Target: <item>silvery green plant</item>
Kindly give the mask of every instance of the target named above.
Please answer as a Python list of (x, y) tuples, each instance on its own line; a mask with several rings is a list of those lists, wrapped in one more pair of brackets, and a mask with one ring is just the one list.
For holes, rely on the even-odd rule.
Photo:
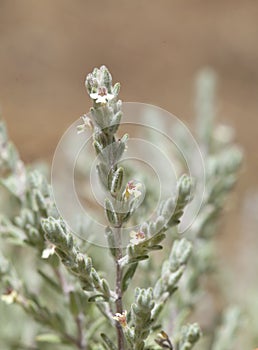
[[(243, 156), (241, 148), (233, 144), (233, 130), (226, 126), (216, 126), (215, 122), (216, 112), (215, 95), (216, 77), (213, 71), (206, 69), (199, 76), (197, 82), (197, 88), (196, 109), (197, 119), (196, 132), (199, 144), (203, 151), (203, 155), (206, 173), (206, 185), (204, 197), (201, 208), (195, 221), (191, 227), (187, 231), (186, 236), (192, 243), (192, 253), (188, 268), (183, 277), (181, 288), (183, 293), (178, 293), (174, 301), (174, 307), (177, 311), (179, 323), (175, 326), (178, 327), (188, 318), (194, 316), (200, 301), (205, 296), (201, 287), (203, 282), (208, 279), (211, 283), (218, 284), (218, 279), (214, 276), (218, 269), (215, 248), (215, 242), (214, 238), (218, 230), (220, 223), (220, 217), (228, 196), (236, 182), (239, 169), (241, 165)], [(205, 321), (206, 335), (203, 339), (203, 343), (199, 343), (199, 348), (224, 349), (230, 349), (236, 341), (236, 333), (240, 328), (242, 324), (242, 319), (240, 310), (234, 306), (228, 306), (221, 315), (215, 314), (210, 322)], [(221, 318), (223, 327), (217, 328), (218, 318)], [(218, 285), (216, 293), (222, 293), (222, 289)]]
[[(201, 338), (202, 333), (198, 323), (190, 323), (202, 291), (201, 278), (213, 269), (213, 250), (211, 244), (226, 197), (236, 180), (241, 160), (241, 152), (231, 145), (232, 141), (216, 140), (210, 97), (214, 93), (208, 89), (208, 96), (200, 97), (207, 89), (207, 72), (199, 90), (199, 120), (205, 120), (199, 131), (199, 139), (205, 152), (205, 162), (207, 169), (207, 189), (200, 213), (195, 223), (183, 237), (176, 232), (185, 208), (192, 198), (194, 180), (183, 174), (177, 183), (177, 191), (162, 200), (155, 216), (147, 222), (142, 222), (136, 211), (143, 196), (143, 184), (132, 179), (130, 168), (121, 167), (121, 159), (127, 147), (128, 134), (117, 136), (123, 116), (122, 103), (119, 99), (120, 84), (113, 84), (111, 74), (104, 65), (87, 76), (85, 85), (93, 105), (89, 115), (82, 116), (82, 124), (78, 126), (78, 133), (83, 133), (85, 129), (91, 130), (94, 148), (98, 159), (97, 170), (106, 198), (103, 205), (108, 224), (104, 232), (112, 259), (113, 271), (108, 261), (99, 262), (97, 252), (74, 235), (65, 221), (59, 214), (54, 202), (51, 189), (42, 173), (24, 165), (8, 137), (3, 121), (0, 125), (0, 157), (1, 175), (6, 209), (0, 217), (0, 231), (4, 255), (0, 260), (0, 272), (2, 299), (5, 303), (18, 305), (32, 321), (31, 326), (32, 338), (26, 339), (22, 327), (16, 341), (13, 330), (4, 335), (4, 341), (10, 349), (90, 349), (133, 350), (154, 349), (191, 350)], [(238, 325), (236, 312), (224, 318), (224, 324), (229, 324), (227, 334), (217, 331), (212, 349), (226, 349)], [(137, 230), (131, 232), (128, 243), (124, 246), (125, 229), (130, 220), (137, 221)], [(20, 260), (18, 266), (14, 258), (18, 249), (33, 257), (33, 261)], [(153, 277), (146, 279), (148, 286), (143, 286), (138, 276), (151, 269)], [(153, 255), (162, 261), (162, 266), (153, 264)], [(32, 283), (32, 268), (38, 284)], [(110, 270), (115, 272), (111, 279), (106, 273)], [(165, 250), (161, 253), (166, 238)]]

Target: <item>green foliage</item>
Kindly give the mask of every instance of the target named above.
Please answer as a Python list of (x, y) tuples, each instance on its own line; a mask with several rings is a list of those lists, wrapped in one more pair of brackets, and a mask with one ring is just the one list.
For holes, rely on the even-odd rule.
[(214, 344), (213, 342), (212, 350), (225, 350), (231, 348), (232, 344), (232, 339), (234, 339), (238, 330), (241, 325), (241, 318), (242, 316), (240, 311), (239, 308), (235, 307), (231, 307), (226, 310), (222, 316), (222, 322), (220, 326), (217, 330), (215, 334)]
[(151, 288), (145, 289), (136, 288), (135, 293), (135, 303), (131, 304), (132, 331), (130, 332), (132, 335), (130, 341), (132, 348), (136, 350), (140, 350), (144, 349), (145, 340), (148, 336), (150, 332), (151, 326), (153, 322), (152, 315), (152, 311), (154, 307), (155, 303), (153, 299), (153, 293)]
[(182, 327), (181, 334), (181, 336), (179, 344), (179, 349), (182, 350), (191, 350), (195, 344), (196, 343), (197, 343), (201, 335), (201, 332), (199, 327), (198, 324), (190, 324), (192, 325), (187, 325)]

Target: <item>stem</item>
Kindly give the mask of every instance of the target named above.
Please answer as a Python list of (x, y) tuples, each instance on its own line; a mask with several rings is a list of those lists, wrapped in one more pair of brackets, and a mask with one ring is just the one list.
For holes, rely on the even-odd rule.
[(80, 349), (78, 346), (78, 342), (76, 338), (72, 336), (65, 332), (60, 334), (62, 335), (62, 337), (69, 342), (73, 344)]
[(82, 350), (86, 350), (86, 346), (83, 331), (83, 315), (81, 312), (76, 318), (75, 320), (76, 322), (78, 334), (78, 339), (77, 343), (78, 349)]
[[(117, 249), (117, 255), (115, 260), (116, 262), (116, 290), (117, 298), (115, 303), (116, 305), (116, 312), (122, 314), (123, 310), (122, 293), (122, 281), (123, 273), (122, 268), (119, 261), (122, 257), (122, 252), (121, 231), (121, 226), (123, 225), (119, 225), (119, 226), (115, 228), (115, 234)], [(117, 321), (116, 324), (117, 331), (118, 345), (118, 350), (124, 350), (124, 338), (123, 331), (121, 326)]]
[(58, 279), (64, 294), (66, 297), (68, 296), (70, 291), (74, 289), (73, 287), (68, 284), (60, 268), (61, 267), (53, 267), (53, 270), (55, 274)]
[[(76, 324), (77, 330), (77, 338), (73, 337), (66, 333), (64, 335), (66, 339), (75, 344), (78, 349), (81, 350), (86, 350), (86, 346), (84, 337), (83, 326), (83, 317), (84, 317), (83, 313), (81, 313), (74, 318)], [(68, 298), (69, 294), (74, 288), (68, 284), (60, 268), (54, 268), (54, 271), (61, 285), (64, 295)]]

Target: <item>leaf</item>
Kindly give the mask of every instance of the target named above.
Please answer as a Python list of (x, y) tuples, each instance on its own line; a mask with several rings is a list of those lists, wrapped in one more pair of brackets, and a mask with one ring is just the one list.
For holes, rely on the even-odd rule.
[(118, 220), (117, 214), (111, 201), (107, 198), (105, 200), (105, 211), (108, 221), (112, 224), (117, 226)]
[(16, 226), (11, 223), (12, 222), (8, 220), (8, 218), (2, 215), (0, 217), (0, 235), (7, 239), (14, 244), (21, 245), (25, 245), (24, 241), (25, 241), (26, 236), (23, 230)]
[(39, 342), (45, 342), (55, 344), (61, 343), (62, 341), (60, 337), (58, 335), (49, 333), (44, 333), (46, 334), (43, 334), (36, 336), (36, 341)]
[[(96, 294), (98, 295), (91, 296), (88, 300), (88, 302), (95, 302), (102, 301), (106, 301), (108, 300), (107, 297), (106, 297), (102, 294)], [(98, 300), (99, 299), (101, 300)]]
[(13, 174), (5, 179), (0, 179), (0, 183), (10, 194), (14, 196), (20, 201), (21, 201), (21, 192), (20, 184), (17, 178)]
[(120, 140), (113, 142), (107, 147), (102, 151), (102, 153), (103, 159), (104, 159), (108, 160), (108, 164), (109, 164), (112, 166), (116, 164), (119, 161), (123, 154), (126, 148), (126, 144), (128, 137), (128, 136), (126, 133)]
[(105, 232), (105, 233), (109, 247), (109, 249), (111, 253), (112, 256), (115, 257), (117, 256), (118, 250), (116, 247), (115, 238), (114, 239), (114, 234), (110, 227), (106, 227)]
[(124, 171), (122, 167), (121, 167), (117, 169), (113, 175), (111, 183), (111, 187), (110, 190), (112, 195), (116, 195), (120, 190), (122, 185), (124, 173)]
[(122, 290), (124, 293), (127, 289), (134, 275), (138, 265), (138, 263), (133, 263), (135, 264), (131, 264), (131, 265), (128, 269), (123, 278), (122, 285)]
[(161, 232), (156, 234), (150, 238), (151, 244), (154, 245), (158, 244), (163, 240), (165, 239), (166, 235), (165, 233)]
[(105, 163), (101, 162), (97, 165), (97, 170), (99, 178), (101, 182), (104, 187), (104, 188), (108, 188), (108, 177), (109, 169)]
[(108, 129), (109, 133), (114, 134), (116, 133), (120, 125), (120, 121), (121, 121), (123, 115), (121, 111), (119, 111), (119, 112), (115, 114), (111, 122), (111, 124), (109, 128)]
[(73, 315), (74, 316), (76, 316), (80, 313), (81, 309), (80, 296), (77, 292), (73, 291), (72, 290), (69, 294), (69, 306), (70, 310)]
[(59, 293), (62, 293), (62, 288), (51, 278), (44, 272), (42, 270), (38, 269), (37, 271), (42, 278), (55, 290)]
[(162, 250), (163, 248), (163, 246), (159, 245), (154, 245), (147, 248), (150, 250), (154, 250), (152, 251), (157, 250)]
[(109, 338), (106, 334), (102, 333), (101, 332), (101, 337), (103, 340), (105, 344), (106, 346), (107, 344), (108, 349), (113, 350), (117, 350), (117, 347), (115, 345)]
[(133, 258), (128, 261), (128, 265), (129, 264), (137, 263), (137, 262), (145, 260), (149, 258), (149, 257), (148, 255), (144, 255), (142, 256), (138, 256)]

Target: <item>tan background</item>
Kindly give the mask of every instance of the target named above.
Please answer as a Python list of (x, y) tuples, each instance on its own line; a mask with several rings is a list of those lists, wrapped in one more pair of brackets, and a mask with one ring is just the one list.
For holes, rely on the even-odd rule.
[[(51, 158), (59, 138), (68, 125), (89, 109), (89, 101), (84, 90), (84, 76), (95, 66), (106, 64), (111, 70), (115, 79), (122, 83), (121, 98), (126, 101), (148, 102), (162, 107), (189, 122), (193, 119), (193, 107), (194, 77), (199, 69), (207, 65), (213, 66), (219, 76), (218, 98), (220, 119), (235, 127), (238, 141), (245, 148), (246, 160), (237, 190), (230, 203), (230, 211), (223, 227), (224, 238), (220, 240), (220, 253), (235, 274), (233, 278), (239, 299), (245, 299), (246, 283), (253, 288), (254, 264), (248, 257), (255, 257), (258, 246), (256, 235), (256, 211), (245, 204), (249, 194), (257, 191), (258, 158), (257, 154), (258, 82), (258, 2), (254, 0), (219, 0), (215, 1), (203, 0), (144, 0), (119, 1), (101, 0), (97, 1), (69, 0), (0, 0), (0, 103), (12, 137), (18, 146), (24, 159), (30, 161), (40, 157)], [(245, 273), (238, 273), (244, 269)]]

